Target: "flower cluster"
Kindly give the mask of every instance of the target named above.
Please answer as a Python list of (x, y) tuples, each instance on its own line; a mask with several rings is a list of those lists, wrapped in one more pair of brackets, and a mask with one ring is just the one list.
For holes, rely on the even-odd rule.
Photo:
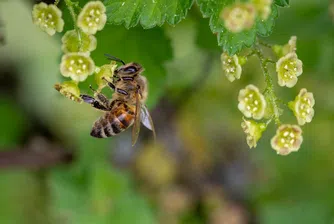
[[(55, 85), (55, 89), (68, 98), (77, 102), (81, 102), (78, 83), (86, 80), (88, 76), (93, 74), (95, 70), (95, 66), (94, 62), (90, 56), (90, 52), (95, 50), (97, 46), (97, 42), (94, 34), (104, 28), (107, 19), (106, 14), (106, 9), (101, 1), (89, 1), (77, 15), (74, 9), (78, 9), (78, 3), (67, 0), (65, 2), (73, 19), (74, 25), (74, 29), (66, 32), (62, 38), (62, 46), (61, 48), (64, 53), (60, 65), (60, 72), (64, 77), (68, 77), (73, 81), (65, 81), (64, 83)], [(57, 32), (63, 32), (64, 22), (62, 18), (62, 13), (56, 5), (60, 1), (56, 1), (55, 4), (48, 5), (42, 2), (33, 6), (32, 17), (34, 24), (38, 25), (41, 29), (50, 35), (54, 35)], [(106, 78), (112, 76), (115, 66), (111, 64), (111, 65), (102, 66), (99, 73), (95, 76), (99, 78), (97, 81), (99, 88), (103, 88), (102, 77)]]
[(106, 22), (105, 7), (102, 2), (98, 1), (89, 1), (84, 7), (81, 11), (78, 17), (76, 24), (77, 28), (73, 30), (66, 32), (62, 39), (62, 49), (65, 54), (62, 58), (62, 63), (61, 61), (60, 68), (61, 74), (65, 77), (69, 77), (73, 80), (77, 82), (81, 82), (85, 81), (88, 76), (93, 74), (95, 67), (94, 61), (90, 57), (90, 52), (96, 49), (96, 38), (91, 34), (95, 34), (98, 30), (102, 30)]
[[(314, 109), (315, 101), (312, 93), (307, 91), (305, 88), (301, 89), (295, 100), (288, 103), (289, 108), (293, 111), (299, 125), (285, 124), (281, 126), (280, 116), (283, 115), (283, 109), (279, 108), (281, 103), (286, 104), (275, 95), (272, 78), (270, 76), (267, 63), (276, 63), (269, 58), (265, 58), (264, 54), (259, 46), (271, 47), (273, 51), (279, 58), (276, 64), (276, 69), (278, 76), (278, 82), (279, 86), (283, 86), (292, 87), (296, 85), (298, 78), (302, 73), (302, 62), (298, 58), (296, 52), (296, 37), (292, 36), (287, 44), (281, 46), (277, 45), (271, 46), (265, 43), (259, 42), (257, 47), (249, 52), (244, 56), (237, 55), (230, 56), (224, 53), (221, 56), (222, 68), (228, 79), (232, 82), (236, 79), (239, 79), (242, 71), (241, 66), (250, 56), (254, 55), (258, 56), (262, 70), (265, 76), (266, 87), (262, 94), (256, 86), (251, 84), (240, 90), (238, 97), (238, 109), (242, 112), (244, 117), (241, 126), (246, 135), (246, 141), (250, 149), (256, 147), (259, 140), (269, 124), (273, 121), (278, 125), (276, 135), (272, 138), (271, 143), (272, 148), (280, 155), (286, 155), (294, 151), (298, 151), (303, 140), (301, 126), (312, 121), (314, 114)], [(262, 1), (269, 4), (271, 1)], [(255, 0), (252, 2), (255, 4)]]
[(253, 0), (246, 3), (240, 2), (236, 2), (226, 7), (222, 10), (220, 14), (220, 18), (224, 21), (224, 25), (226, 29), (233, 33), (236, 33), (251, 29), (254, 26), (256, 17), (259, 16), (263, 20), (267, 20), (271, 12), (271, 7), (273, 0)]
[(50, 6), (43, 2), (40, 3), (33, 6), (32, 15), (33, 23), (40, 27), (40, 29), (44, 31), (51, 36), (55, 34), (55, 32), (62, 32), (63, 30), (64, 25), (64, 21), (62, 18), (62, 13), (58, 7), (52, 4)]

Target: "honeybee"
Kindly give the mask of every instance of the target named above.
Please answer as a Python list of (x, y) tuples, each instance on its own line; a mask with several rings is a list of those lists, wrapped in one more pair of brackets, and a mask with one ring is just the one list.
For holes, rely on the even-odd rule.
[(90, 87), (94, 93), (94, 97), (87, 95), (79, 95), (84, 102), (91, 104), (94, 108), (107, 112), (99, 118), (93, 125), (90, 135), (97, 138), (105, 138), (117, 135), (133, 125), (132, 132), (132, 146), (135, 145), (138, 138), (141, 123), (146, 127), (152, 131), (155, 139), (155, 131), (152, 119), (145, 104), (148, 94), (148, 86), (146, 77), (141, 75), (144, 69), (140, 64), (132, 62), (127, 64), (123, 61), (110, 55), (106, 54), (108, 59), (121, 62), (123, 65), (114, 70), (114, 75), (111, 82), (105, 78), (103, 79), (114, 92), (110, 101), (107, 97), (101, 93), (96, 91)]

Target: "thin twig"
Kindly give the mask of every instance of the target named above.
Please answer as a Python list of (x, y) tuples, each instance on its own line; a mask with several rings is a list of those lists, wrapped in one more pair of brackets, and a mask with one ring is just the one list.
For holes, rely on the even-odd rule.
[(258, 39), (257, 42), (261, 45), (268, 48), (272, 48), (272, 45), (263, 41), (263, 40)]
[(269, 63), (276, 64), (276, 61), (272, 60), (267, 58), (266, 60), (265, 58), (265, 63), (268, 64)]
[(13, 149), (4, 151), (0, 151), (0, 169), (16, 168), (23, 169), (21, 168), (27, 169), (31, 169), (36, 170), (50, 167), (55, 166), (61, 164), (68, 163), (72, 161), (73, 156), (70, 152), (63, 150), (46, 150), (41, 152), (37, 152), (30, 149), (22, 148)]
[(57, 6), (59, 4), (60, 0), (55, 0), (55, 1), (54, 5)]
[(35, 136), (31, 138), (28, 145), (24, 147), (5, 150), (0, 150), (0, 168), (20, 168), (37, 170), (39, 169), (51, 167), (60, 164), (68, 163), (72, 161), (73, 157), (72, 153), (56, 145), (45, 138), (40, 136)]
[(272, 78), (269, 73), (267, 65), (268, 61), (264, 56), (263, 53), (260, 48), (257, 47), (255, 50), (258, 57), (260, 61), (260, 63), (263, 73), (265, 77), (265, 81), (267, 85), (266, 90), (265, 90), (269, 97), (269, 99), (273, 107), (274, 113), (274, 119), (276, 124), (279, 125), (281, 123), (279, 119), (280, 114), (279, 112), (279, 108), (277, 104), (277, 98), (274, 92), (274, 87)]
[(81, 32), (78, 26), (77, 25), (77, 16), (74, 10), (73, 6), (77, 5), (70, 0), (65, 0), (66, 5), (72, 17), (73, 23), (74, 23), (74, 27), (77, 33), (79, 44), (79, 49), (81, 52), (82, 48), (82, 41)]

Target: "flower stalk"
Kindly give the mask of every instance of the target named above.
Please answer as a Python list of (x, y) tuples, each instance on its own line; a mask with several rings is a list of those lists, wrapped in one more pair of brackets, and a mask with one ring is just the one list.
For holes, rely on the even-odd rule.
[(280, 125), (281, 123), (279, 118), (280, 114), (280, 109), (277, 104), (278, 99), (276, 95), (275, 95), (273, 82), (272, 78), (269, 73), (267, 65), (268, 63), (272, 63), (273, 62), (269, 59), (267, 59), (265, 58), (263, 53), (260, 48), (256, 48), (255, 51), (255, 52), (258, 57), (260, 61), (261, 68), (265, 77), (266, 86), (265, 93), (268, 94), (268, 98), (270, 101), (271, 106), (272, 104), (273, 110), (274, 120), (277, 125)]
[(67, 7), (71, 15), (74, 25), (74, 27), (77, 33), (79, 44), (79, 49), (81, 52), (82, 46), (82, 41), (81, 32), (78, 26), (77, 25), (77, 16), (74, 10), (73, 6), (75, 6), (75, 2), (74, 4), (71, 0), (64, 0)]
[(57, 6), (59, 4), (60, 0), (55, 0), (54, 6), (55, 4)]

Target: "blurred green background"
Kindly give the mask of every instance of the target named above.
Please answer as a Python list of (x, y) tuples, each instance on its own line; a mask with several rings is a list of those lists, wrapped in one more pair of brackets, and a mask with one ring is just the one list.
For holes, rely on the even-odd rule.
[[(333, 61), (334, 43), (334, 22), (333, 1), (298, 0), (292, 1), (290, 8), (281, 9), (273, 34), (265, 40), (273, 44), (285, 44), (293, 34), (297, 36), (297, 54), (304, 64), (304, 72), (294, 89), (276, 87), (276, 93), (286, 101), (291, 101), (303, 86), (314, 93), (316, 101), (314, 121), (302, 127), (304, 140), (300, 151), (285, 157), (278, 156), (270, 146), (270, 138), (274, 135), (276, 127), (272, 126), (265, 132), (256, 149), (249, 150), (240, 126), (242, 116), (237, 107), (238, 90), (251, 82), (263, 89), (264, 81), (257, 59), (252, 59), (244, 66), (241, 80), (230, 83), (222, 72), (220, 61), (221, 52), (208, 25), (208, 19), (202, 19), (198, 9), (194, 4), (186, 19), (174, 27), (168, 26), (144, 30), (139, 26), (129, 30), (122, 27), (109, 25), (97, 34), (98, 47), (91, 55), (97, 65), (108, 63), (102, 53), (109, 53), (128, 61), (136, 61), (143, 65), (150, 84), (149, 105), (157, 131), (157, 144), (151, 143), (151, 133), (143, 128), (136, 147), (131, 147), (130, 130), (110, 139), (93, 139), (89, 134), (92, 123), (102, 114), (87, 105), (75, 103), (61, 96), (52, 86), (63, 79), (59, 72), (61, 35), (50, 38), (31, 22), (32, 1), (1, 1), (0, 3), (0, 18), (5, 26), (1, 28), (6, 44), (0, 47), (0, 156), (0, 224), (60, 223), (79, 224), (117, 224), (186, 223), (237, 224), (250, 223), (273, 224), (320, 224), (334, 223), (334, 149), (330, 142), (334, 136), (334, 65)], [(285, 108), (285, 112), (282, 118), (284, 123), (297, 123), (289, 110)], [(93, 76), (80, 86), (82, 92), (90, 93), (87, 86), (95, 81)], [(72, 23), (65, 9), (65, 30), (72, 29)]]

